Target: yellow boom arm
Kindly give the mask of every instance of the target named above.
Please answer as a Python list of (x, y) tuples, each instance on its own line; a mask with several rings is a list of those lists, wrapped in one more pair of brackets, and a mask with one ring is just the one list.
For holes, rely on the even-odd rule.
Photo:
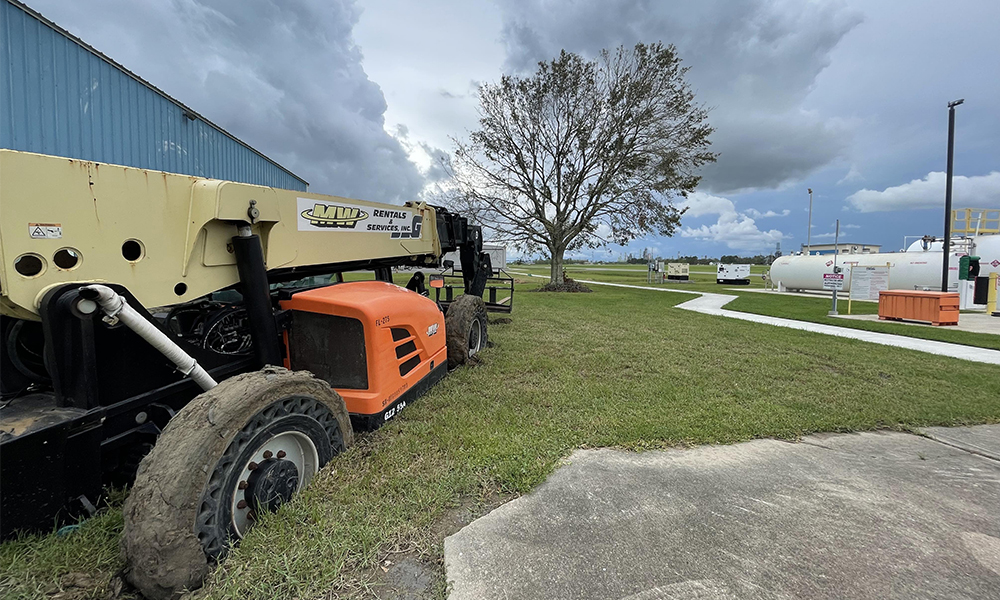
[(39, 301), (50, 287), (73, 282), (111, 282), (125, 286), (146, 307), (175, 305), (230, 286), (240, 281), (231, 242), (239, 224), (252, 223), (252, 232), (260, 236), (268, 270), (343, 264), (400, 257), (417, 264), (437, 265), (442, 252), (434, 208), (420, 202), (397, 206), (64, 158), (0, 149), (0, 312), (9, 316), (37, 319)]

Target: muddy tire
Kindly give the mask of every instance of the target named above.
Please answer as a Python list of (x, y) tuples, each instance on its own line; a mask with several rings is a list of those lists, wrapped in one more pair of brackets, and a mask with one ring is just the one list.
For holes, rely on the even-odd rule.
[(262, 370), (233, 377), (195, 398), (169, 422), (149, 455), (141, 462), (133, 488), (124, 505), (124, 527), (122, 543), (127, 579), (150, 600), (174, 599), (185, 590), (199, 588), (214, 562), (224, 556), (231, 544), (237, 542), (252, 523), (254, 511), (274, 509), (302, 487), (330, 459), (353, 443), (353, 433), (343, 400), (328, 384), (305, 372), (294, 373), (279, 367), (268, 367)]
[(449, 369), (454, 369), (469, 362), (483, 349), (488, 345), (487, 327), (488, 319), (485, 304), (482, 298), (472, 295), (461, 295), (449, 305), (445, 318), (448, 361)]

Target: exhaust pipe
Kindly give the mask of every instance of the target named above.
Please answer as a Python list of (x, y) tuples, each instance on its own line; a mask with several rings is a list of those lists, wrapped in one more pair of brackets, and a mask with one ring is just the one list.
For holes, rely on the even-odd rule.
[[(131, 307), (123, 297), (107, 286), (96, 284), (80, 287), (79, 293), (85, 299), (76, 306), (84, 314), (91, 314), (99, 307), (108, 318), (119, 320), (176, 365), (177, 369), (186, 376), (190, 377), (205, 391), (215, 387), (217, 383), (198, 362), (160, 330)], [(87, 306), (88, 301), (93, 305)]]

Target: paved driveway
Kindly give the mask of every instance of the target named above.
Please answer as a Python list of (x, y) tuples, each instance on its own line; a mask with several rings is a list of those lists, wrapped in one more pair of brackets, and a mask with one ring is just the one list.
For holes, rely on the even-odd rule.
[(1000, 599), (1000, 425), (974, 428), (927, 430), (937, 440), (898, 432), (810, 436), (798, 444), (764, 439), (736, 445), (637, 453), (608, 450), (578, 451), (536, 491), (500, 507), (445, 540), (445, 560), (452, 600), (525, 599), (599, 599), (603, 600), (722, 599)]

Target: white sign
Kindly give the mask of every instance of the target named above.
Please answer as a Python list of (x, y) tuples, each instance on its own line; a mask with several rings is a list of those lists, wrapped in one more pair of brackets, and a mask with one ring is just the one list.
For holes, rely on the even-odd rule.
[(413, 239), (420, 238), (422, 217), (403, 207), (379, 208), (342, 202), (323, 201), (305, 198), (297, 198), (297, 222), (299, 231), (389, 233), (392, 239)]
[(823, 288), (826, 290), (842, 290), (844, 282), (844, 273), (825, 273), (823, 276)]
[(61, 224), (57, 223), (29, 223), (28, 226), (29, 237), (32, 239), (58, 239), (62, 237), (62, 231)]
[(853, 266), (851, 274), (851, 280), (850, 299), (867, 300), (879, 301), (879, 293), (880, 291), (889, 289), (889, 266), (877, 266), (863, 267)]

